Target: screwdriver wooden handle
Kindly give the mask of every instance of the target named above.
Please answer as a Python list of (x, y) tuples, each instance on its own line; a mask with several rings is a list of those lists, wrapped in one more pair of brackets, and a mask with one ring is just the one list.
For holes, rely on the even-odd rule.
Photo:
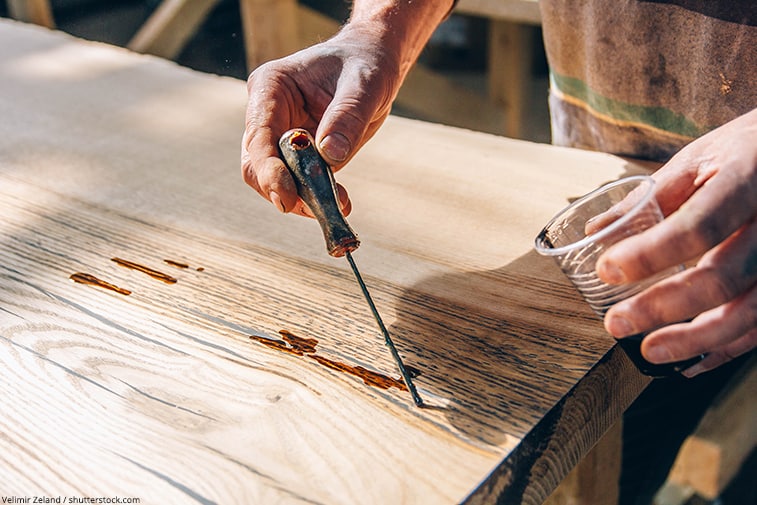
[(307, 130), (297, 128), (285, 132), (279, 140), (279, 148), (282, 158), (293, 176), (299, 195), (316, 218), (322, 229), (328, 252), (331, 256), (340, 257), (357, 249), (360, 243), (355, 233), (348, 224), (339, 207), (336, 194), (336, 186), (333, 174), (329, 166), (317, 151), (312, 137)]

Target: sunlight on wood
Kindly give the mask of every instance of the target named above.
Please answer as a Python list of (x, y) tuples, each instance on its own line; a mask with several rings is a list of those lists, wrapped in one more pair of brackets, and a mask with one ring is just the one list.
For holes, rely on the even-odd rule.
[(508, 140), (488, 135), (393, 117), (338, 177), (349, 187), (355, 205), (350, 220), (363, 241), (355, 259), (405, 363), (420, 372), (414, 381), (434, 408), (418, 409), (398, 384), (395, 365), (346, 263), (327, 256), (320, 230), (312, 220), (281, 214), (241, 182), (239, 160), (246, 92), (244, 82), (200, 74), (158, 59), (81, 41), (39, 28), (0, 20), (0, 238), (0, 468), (2, 495), (137, 496), (145, 503), (180, 503), (190, 499), (206, 503), (487, 503), (498, 498), (539, 504), (647, 385), (557, 269), (532, 251), (532, 240), (545, 220), (571, 198), (641, 166), (615, 157)]

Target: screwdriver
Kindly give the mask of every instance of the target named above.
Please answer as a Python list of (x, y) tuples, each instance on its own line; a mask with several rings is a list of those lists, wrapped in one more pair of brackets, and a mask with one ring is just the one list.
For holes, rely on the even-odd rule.
[(320, 155), (315, 147), (313, 138), (306, 129), (296, 128), (284, 133), (279, 141), (279, 149), (284, 161), (294, 178), (299, 196), (307, 205), (322, 229), (328, 252), (333, 257), (346, 257), (395, 362), (416, 406), (423, 407), (423, 402), (381, 318), (353, 259), (351, 253), (358, 248), (360, 243), (355, 233), (346, 221), (337, 203), (336, 184), (330, 167)]

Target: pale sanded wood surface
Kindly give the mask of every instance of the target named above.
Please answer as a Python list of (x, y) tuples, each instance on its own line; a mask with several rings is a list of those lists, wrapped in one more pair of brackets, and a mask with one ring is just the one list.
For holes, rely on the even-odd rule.
[[(570, 200), (609, 180), (645, 169), (617, 157), (527, 143), (394, 117), (337, 178), (350, 188), (355, 207), (350, 221), (364, 242), (354, 257), (405, 362), (418, 370), (417, 387), (433, 408), (415, 409), (408, 393), (390, 385), (399, 376), (345, 261), (328, 257), (317, 225), (311, 220), (281, 214), (242, 184), (238, 162), (246, 96), (244, 82), (196, 73), (159, 59), (82, 41), (36, 27), (0, 21), (0, 303), (0, 490), (3, 495), (134, 496), (146, 503), (494, 503), (541, 503), (646, 385), (552, 263), (532, 252), (532, 242), (543, 223)], [(300, 355), (267, 346), (265, 338), (282, 344), (286, 331), (311, 341)], [(93, 275), (132, 293), (127, 295), (70, 280), (76, 272)], [(113, 257), (131, 261), (176, 278), (172, 284), (115, 263)]]

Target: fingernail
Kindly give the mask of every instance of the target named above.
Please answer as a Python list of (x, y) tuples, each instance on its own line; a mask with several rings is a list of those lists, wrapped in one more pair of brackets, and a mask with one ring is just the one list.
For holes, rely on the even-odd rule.
[(698, 363), (680, 372), (684, 377), (688, 378), (692, 378), (697, 375), (707, 370), (707, 368), (703, 366), (699, 363)]
[(351, 147), (350, 143), (344, 135), (337, 133), (329, 135), (322, 140), (319, 147), (324, 154), (333, 161), (340, 162), (346, 160)]
[(626, 277), (622, 269), (621, 269), (615, 264), (608, 262), (600, 262), (598, 272), (600, 278), (606, 282), (612, 284), (620, 284), (626, 282)]
[(269, 191), (269, 198), (273, 205), (277, 207), (282, 213), (286, 213), (286, 210), (279, 196), (275, 191), (271, 191), (270, 193)]
[(630, 321), (621, 316), (611, 316), (607, 325), (607, 331), (617, 338), (621, 338), (627, 336), (637, 333)]
[(598, 215), (590, 218), (586, 221), (584, 225), (585, 229), (587, 229), (591, 228), (593, 224), (599, 221), (600, 216)]

